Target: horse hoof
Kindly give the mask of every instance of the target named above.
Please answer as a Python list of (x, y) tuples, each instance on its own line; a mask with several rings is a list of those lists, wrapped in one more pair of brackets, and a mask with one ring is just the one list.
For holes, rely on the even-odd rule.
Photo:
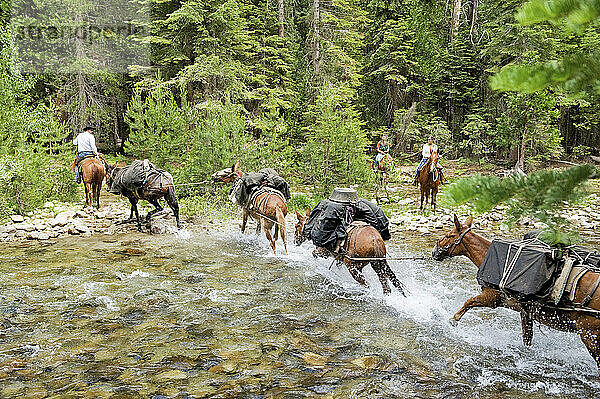
[(457, 321), (454, 317), (450, 319), (449, 318), (449, 322), (451, 326), (456, 327), (458, 324), (458, 319)]

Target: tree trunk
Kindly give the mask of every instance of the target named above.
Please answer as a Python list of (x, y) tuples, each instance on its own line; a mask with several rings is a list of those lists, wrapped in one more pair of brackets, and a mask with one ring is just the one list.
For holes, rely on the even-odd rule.
[[(76, 112), (79, 114), (75, 116), (75, 126), (73, 126), (78, 133), (85, 127), (83, 125), (88, 122), (83, 120), (86, 114), (88, 101), (86, 78), (81, 69), (76, 72), (76, 82), (78, 102)], [(77, 59), (83, 59), (85, 55), (84, 48), (82, 27), (78, 26), (75, 39), (75, 54)], [(77, 14), (75, 17), (75, 23), (80, 24), (83, 20), (81, 15)]]
[(460, 16), (462, 4), (462, 0), (454, 0), (454, 1), (451, 20), (451, 36), (450, 40), (452, 41), (453, 39), (457, 34), (458, 27), (460, 20)]
[(320, 0), (313, 0), (313, 25), (314, 47), (313, 58), (314, 72), (315, 76), (320, 76), (320, 64), (321, 60), (320, 49)]
[(524, 161), (525, 157), (524, 156), (526, 145), (527, 134), (528, 126), (528, 107), (526, 107), (525, 110), (524, 123), (524, 127), (521, 140), (520, 149), (518, 155), (517, 166), (522, 170), (524, 170)]
[(388, 111), (388, 118), (390, 127), (394, 125), (395, 113), (398, 108), (398, 83), (395, 79), (391, 79), (389, 89), (390, 87), (390, 103)]
[(279, 36), (283, 38), (285, 35), (285, 26), (284, 28), (285, 20), (285, 15), (284, 0), (278, 0), (278, 14), (279, 32)]
[(475, 29), (477, 21), (478, 15), (478, 4), (479, 0), (473, 0), (473, 5), (470, 31), (470, 39), (472, 44), (475, 45), (475, 42), (472, 35), (476, 34), (476, 29)]

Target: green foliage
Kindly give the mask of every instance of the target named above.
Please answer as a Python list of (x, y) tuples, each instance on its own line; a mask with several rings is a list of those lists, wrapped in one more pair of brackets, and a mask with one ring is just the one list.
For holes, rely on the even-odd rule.
[(466, 117), (466, 124), (463, 128), (462, 133), (463, 140), (457, 144), (464, 154), (465, 153), (477, 159), (480, 159), (492, 153), (493, 149), (490, 143), (493, 139), (493, 126), (488, 122), (480, 114), (471, 114)]
[(127, 108), (125, 116), (131, 130), (128, 140), (125, 144), (125, 150), (130, 154), (140, 159), (148, 158), (161, 167), (165, 167), (168, 162), (176, 161), (181, 153), (185, 141), (187, 126), (185, 111), (176, 102), (175, 97), (171, 89), (160, 81), (149, 90), (149, 92), (145, 97), (141, 88), (135, 89), (130, 103)]
[(66, 165), (70, 165), (70, 156), (66, 151), (69, 147), (65, 141), (62, 127), (53, 117), (53, 113), (46, 104), (34, 100), (29, 94), (35, 83), (34, 78), (20, 73), (14, 58), (15, 49), (8, 32), (4, 27), (0, 27), (0, 41), (3, 45), (0, 49), (0, 187), (0, 217), (15, 213), (23, 213), (31, 210), (49, 200), (70, 200), (74, 198), (76, 190), (72, 173)]
[(298, 211), (302, 214), (304, 214), (307, 208), (312, 210), (318, 203), (319, 199), (314, 197), (303, 194), (292, 194), (292, 198), (290, 200), (287, 205), (289, 212), (294, 212)]
[(57, 200), (62, 201), (73, 200), (76, 194), (76, 187), (72, 173), (69, 169), (63, 166), (66, 160), (49, 157), (23, 150), (19, 155), (0, 155), (0, 184), (3, 188), (0, 192), (0, 217), (16, 213), (22, 214), (39, 207), (49, 200)]
[(591, 45), (586, 44), (572, 48), (565, 46), (567, 50), (563, 54), (544, 57), (533, 64), (507, 65), (491, 79), (491, 86), (497, 90), (512, 90), (526, 93), (530, 93), (550, 87), (577, 96), (600, 94), (600, 85), (598, 72), (600, 72), (600, 52), (597, 47), (597, 40), (589, 41), (589, 30), (594, 31), (596, 38), (598, 34), (596, 27), (588, 30), (588, 34), (584, 34), (587, 27), (597, 22), (600, 15), (600, 2), (596, 0), (530, 0), (521, 7), (517, 14), (517, 20), (522, 24), (536, 24), (547, 21), (561, 27), (566, 31), (576, 32), (579, 36), (583, 34)]
[(547, 91), (528, 95), (509, 93), (505, 96), (505, 102), (506, 110), (502, 116), (498, 118), (497, 133), (493, 140), (499, 147), (509, 151), (520, 144), (524, 140), (527, 157), (536, 157), (544, 160), (562, 155), (561, 137), (557, 125), (559, 116), (556, 106), (556, 97)]
[(345, 105), (340, 91), (336, 88), (325, 85), (322, 89), (315, 106), (315, 124), (308, 134), (308, 140), (303, 150), (304, 167), (306, 175), (312, 178), (312, 182), (317, 186), (317, 193), (322, 195), (329, 194), (335, 186), (347, 186), (364, 182), (370, 174), (367, 164), (369, 159), (365, 154), (365, 150), (367, 143), (366, 134), (361, 125), (358, 113), (351, 105)]
[(480, 212), (488, 211), (500, 204), (508, 205), (507, 214), (511, 224), (524, 215), (529, 215), (545, 223), (555, 231), (564, 226), (564, 221), (560, 215), (560, 210), (566, 202), (578, 200), (585, 194), (584, 187), (585, 182), (596, 173), (596, 169), (591, 165), (586, 164), (563, 170), (544, 170), (533, 173), (525, 177), (513, 176), (503, 179), (493, 176), (484, 176), (478, 175), (461, 179), (448, 187), (444, 195), (444, 201), (449, 207), (469, 203), (475, 211)]

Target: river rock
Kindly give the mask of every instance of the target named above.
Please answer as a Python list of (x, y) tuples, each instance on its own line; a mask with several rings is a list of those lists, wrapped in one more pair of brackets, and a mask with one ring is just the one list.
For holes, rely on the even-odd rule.
[(43, 241), (50, 239), (50, 234), (46, 232), (39, 232), (38, 235), (38, 239), (41, 240), (45, 240)]
[(14, 233), (16, 230), (15, 226), (11, 224), (7, 225), (0, 227), (0, 232), (2, 233), (6, 233), (11, 234), (9, 233)]
[(79, 235), (80, 233), (80, 231), (74, 226), (76, 225), (70, 224), (68, 227), (67, 232), (71, 235)]
[(380, 358), (375, 356), (366, 356), (358, 358), (357, 358), (351, 361), (351, 363), (355, 365), (364, 369), (371, 370), (378, 368), (381, 363), (382, 362)]
[(15, 223), (20, 223), (24, 222), (24, 217), (21, 215), (12, 215), (11, 218), (12, 222)]
[(302, 355), (302, 359), (308, 364), (314, 367), (321, 368), (326, 364), (327, 358), (321, 355), (311, 352), (306, 352)]
[(35, 226), (29, 223), (19, 223), (14, 225), (14, 227), (18, 230), (22, 230), (28, 232), (35, 230)]
[(56, 226), (65, 226), (71, 218), (75, 215), (75, 211), (71, 211), (67, 210), (69, 211), (63, 211), (56, 215), (56, 216), (50, 223), (53, 227)]
[(45, 202), (43, 206), (45, 208), (52, 208), (54, 207), (54, 203), (52, 202)]
[(156, 376), (155, 375), (155, 379), (159, 381), (180, 380), (185, 379), (187, 378), (187, 374), (183, 371), (179, 370), (170, 370), (161, 373)]

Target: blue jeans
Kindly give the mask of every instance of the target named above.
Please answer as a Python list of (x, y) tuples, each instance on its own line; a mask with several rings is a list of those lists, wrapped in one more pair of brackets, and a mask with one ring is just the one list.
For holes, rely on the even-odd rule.
[(77, 154), (76, 163), (75, 161), (74, 171), (76, 179), (76, 181), (79, 181), (80, 177), (79, 167), (78, 166), (79, 162), (86, 157), (94, 155), (94, 153), (92, 152), (81, 152)]
[[(422, 158), (422, 159), (417, 167), (415, 174), (415, 178), (418, 178), (419, 171), (422, 169), (429, 158)], [(438, 168), (441, 173), (442, 171), (442, 167), (438, 162), (437, 168)]]

